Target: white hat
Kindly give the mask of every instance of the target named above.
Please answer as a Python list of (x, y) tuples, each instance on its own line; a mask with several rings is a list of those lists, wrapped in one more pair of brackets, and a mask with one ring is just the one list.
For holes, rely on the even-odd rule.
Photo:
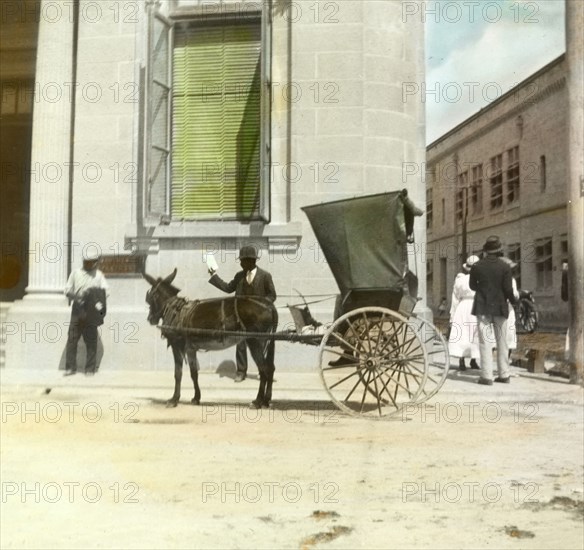
[(86, 261), (97, 261), (99, 260), (101, 255), (98, 250), (93, 247), (92, 247), (83, 251), (83, 260)]

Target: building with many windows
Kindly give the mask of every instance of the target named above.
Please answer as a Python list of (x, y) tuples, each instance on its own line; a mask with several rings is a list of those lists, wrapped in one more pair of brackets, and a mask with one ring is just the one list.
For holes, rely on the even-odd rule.
[[(103, 368), (167, 368), (173, 362), (157, 330), (147, 324), (146, 290), (150, 287), (139, 272), (144, 268), (153, 276), (167, 276), (177, 267), (176, 286), (193, 299), (217, 297), (217, 289), (208, 284), (206, 253), (215, 253), (221, 276), (229, 281), (238, 269), (238, 249), (253, 244), (262, 254), (258, 264), (272, 273), (277, 290), (281, 329), (292, 323), (285, 304), (300, 301), (296, 289), (306, 295), (332, 295), (339, 292), (301, 207), (325, 201), (408, 188), (410, 199), (423, 206), (424, 186), (420, 175), (403, 175), (403, 163), (420, 165), (425, 157), (424, 109), (421, 101), (402, 101), (403, 83), (421, 83), (424, 78), (424, 36), (421, 18), (404, 19), (401, 2), (284, 0), (9, 0), (2, 2), (2, 65), (3, 181), (2, 254), (2, 296), (6, 333), (6, 365), (16, 367), (55, 368), (63, 356), (70, 310), (62, 293), (70, 270), (80, 266), (83, 250), (96, 249), (103, 254), (101, 267), (110, 283), (107, 321), (100, 332), (105, 351)], [(278, 344), (277, 368), (314, 368), (314, 348)], [(213, 368), (236, 355), (233, 350), (200, 356), (201, 368)], [(334, 300), (314, 305), (314, 316), (324, 321), (332, 319)], [(419, 266), (420, 292), (425, 296), (425, 266)], [(424, 224), (416, 224), (417, 242), (424, 241)]]
[(450, 298), (452, 285), (464, 256), (480, 251), (488, 235), (498, 235), (504, 244), (506, 255), (518, 263), (517, 279), (520, 288), (533, 290), (542, 315), (542, 321), (551, 324), (567, 324), (567, 305), (560, 300), (561, 264), (568, 257), (567, 222), (568, 151), (568, 119), (565, 57), (562, 55), (427, 147), (427, 246), (425, 252), (429, 306), (437, 307), (442, 297)]

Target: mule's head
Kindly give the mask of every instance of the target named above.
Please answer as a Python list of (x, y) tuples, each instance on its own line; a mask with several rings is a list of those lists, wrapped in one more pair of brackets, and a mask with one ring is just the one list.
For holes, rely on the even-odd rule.
[(171, 274), (165, 278), (155, 278), (144, 272), (143, 277), (151, 284), (152, 288), (147, 291), (146, 296), (146, 301), (149, 306), (148, 320), (150, 324), (157, 325), (163, 315), (165, 305), (169, 299), (177, 295), (181, 291), (171, 284), (177, 273), (176, 267)]

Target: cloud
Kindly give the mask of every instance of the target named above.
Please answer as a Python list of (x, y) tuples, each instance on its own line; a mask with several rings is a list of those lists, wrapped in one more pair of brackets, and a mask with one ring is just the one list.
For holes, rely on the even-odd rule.
[[(503, 11), (501, 18), (494, 22), (464, 20), (451, 23), (427, 22), (429, 37), (426, 53), (427, 62), (426, 87), (431, 93), (426, 95), (427, 143), (432, 142), (520, 82), (560, 55), (565, 51), (564, 14), (564, 2), (560, 0), (533, 2), (523, 0), (514, 2), (514, 10)], [(434, 54), (443, 57), (440, 62), (433, 61)], [(495, 19), (496, 10), (492, 8), (491, 19)], [(505, 8), (513, 5), (506, 1)], [(443, 44), (439, 37), (445, 37)]]

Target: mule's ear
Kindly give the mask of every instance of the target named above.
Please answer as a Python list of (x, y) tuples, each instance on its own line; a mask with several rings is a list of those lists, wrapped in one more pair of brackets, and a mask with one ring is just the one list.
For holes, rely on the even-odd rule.
[(157, 281), (151, 276), (145, 272), (143, 272), (143, 277), (153, 286), (155, 285)]
[(171, 284), (176, 276), (177, 274), (177, 268), (175, 268), (173, 272), (167, 277), (165, 278), (163, 282), (166, 283)]

